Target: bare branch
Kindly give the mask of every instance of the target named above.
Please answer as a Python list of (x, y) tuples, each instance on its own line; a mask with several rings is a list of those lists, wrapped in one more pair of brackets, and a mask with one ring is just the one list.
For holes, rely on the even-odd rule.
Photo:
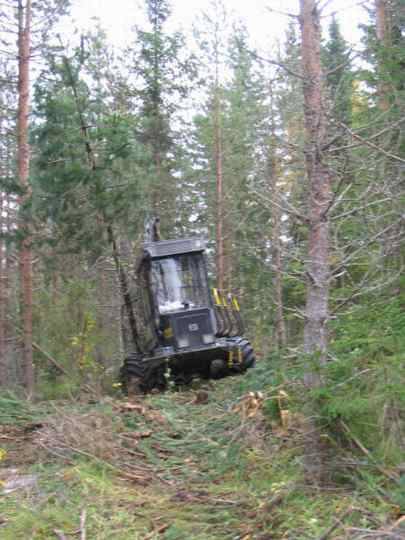
[(349, 210), (332, 218), (334, 220), (339, 220), (343, 218), (357, 213), (369, 207), (376, 206), (388, 201), (391, 201), (391, 198), (387, 197), (388, 198), (381, 199), (377, 201), (373, 201), (367, 204), (360, 206), (357, 207), (351, 210)]
[(299, 15), (294, 13), (284, 11), (269, 7), (266, 7), (266, 8), (269, 12), (295, 19), (296, 20), (298, 21), (299, 19)]
[(285, 212), (293, 215), (301, 221), (308, 224), (308, 218), (297, 210), (296, 208), (283, 197), (280, 197), (285, 205), (281, 205), (274, 200), (266, 197), (260, 192), (254, 192), (262, 201), (266, 202), (269, 206), (274, 205)]
[(360, 253), (367, 248), (377, 240), (381, 237), (385, 235), (385, 234), (396, 226), (396, 223), (393, 223), (388, 226), (374, 235), (369, 240), (365, 242), (354, 251), (347, 256), (342, 262), (337, 269), (336, 272), (340, 271), (343, 268)]
[(350, 56), (353, 50), (351, 49), (350, 49), (347, 54), (348, 58), (343, 62), (337, 66), (332, 69), (325, 72), (324, 74), (326, 77), (344, 68), (351, 63), (353, 59), (360, 55), (357, 53), (352, 57)]
[(346, 125), (340, 121), (339, 125), (345, 129), (353, 138), (359, 141), (363, 144), (372, 148), (378, 152), (396, 161), (403, 163), (405, 163), (405, 159), (402, 158), (385, 150), (379, 146), (373, 143), (368, 139), (365, 139), (358, 135)]
[(402, 275), (403, 271), (403, 267), (401, 267), (400, 271), (390, 278), (388, 280), (385, 276), (380, 282), (369, 287), (365, 287), (365, 285), (370, 276), (371, 272), (367, 272), (359, 284), (353, 289), (351, 294), (347, 298), (343, 300), (331, 311), (331, 315), (334, 315), (338, 312), (350, 302), (359, 297), (363, 296), (372, 292), (380, 291), (396, 282)]
[(262, 61), (280, 68), (284, 70), (289, 74), (294, 77), (298, 78), (302, 80), (306, 80), (305, 78), (302, 74), (295, 72), (289, 68), (284, 64), (277, 61), (262, 57), (255, 52), (253, 51), (249, 51), (250, 55), (256, 58), (257, 59)]
[[(368, 137), (367, 141), (373, 140), (378, 138), (384, 134), (398, 127), (405, 122), (405, 117), (402, 118), (395, 122), (393, 122), (376, 133)], [(364, 142), (358, 142), (352, 144), (330, 149), (329, 152), (340, 152), (340, 151), (357, 147), (362, 146)], [(335, 141), (341, 136), (338, 135), (330, 142), (323, 148), (324, 151), (328, 149), (331, 145)], [(357, 136), (359, 131), (362, 131), (371, 127), (368, 125), (358, 129)]]

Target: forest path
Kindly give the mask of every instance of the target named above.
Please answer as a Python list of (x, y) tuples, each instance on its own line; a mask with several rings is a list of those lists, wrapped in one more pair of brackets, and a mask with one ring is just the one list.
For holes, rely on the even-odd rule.
[(200, 540), (231, 539), (265, 539), (270, 516), (261, 509), (274, 498), (279, 505), (283, 471), (274, 471), (271, 458), (272, 447), (264, 441), (270, 437), (261, 409), (249, 420), (237, 406), (243, 395), (262, 386), (255, 376), (249, 374), (243, 377), (233, 377), (216, 382), (200, 383), (197, 388), (148, 396), (132, 402), (107, 398), (96, 404), (70, 403), (53, 403), (30, 411), (29, 407), (17, 416), (9, 418), (16, 423), (3, 425), (4, 438), (0, 443), (7, 453), (1, 465), (4, 479), (12, 471), (21, 478), (30, 475), (37, 480), (28, 489), (17, 490), (0, 500), (0, 538), (5, 539), (27, 539), (76, 538), (84, 514), (87, 539), (180, 539)]
[[(152, 420), (153, 427), (148, 421), (138, 426), (147, 436), (140, 441), (138, 450), (144, 454), (149, 466), (153, 464), (152, 479), (146, 482), (144, 495), (147, 495), (149, 517), (153, 530), (167, 538), (214, 539), (230, 539), (269, 538), (261, 535), (256, 520), (259, 506), (262, 502), (259, 494), (264, 489), (270, 495), (272, 482), (270, 447), (263, 443), (269, 435), (265, 428), (264, 419), (260, 411), (251, 419), (245, 418), (238, 406), (246, 388), (251, 386), (248, 378), (235, 377), (213, 383), (204, 384), (196, 390), (155, 395), (146, 399), (147, 406), (151, 407), (152, 415), (146, 411), (145, 417)], [(153, 411), (160, 411), (159, 416), (153, 418)]]
[[(106, 397), (94, 402), (47, 402), (31, 407), (24, 402), (9, 403), (10, 418), (0, 426), (0, 445), (7, 453), (0, 465), (0, 478), (4, 479), (11, 470), (21, 478), (31, 478), (31, 485), (0, 497), (0, 539), (5, 540), (111, 540), (316, 540), (337, 523), (336, 517), (343, 516), (347, 523), (340, 523), (329, 538), (356, 538), (344, 529), (352, 525), (367, 527), (382, 518), (374, 514), (374, 495), (368, 499), (347, 484), (316, 489), (305, 482), (302, 465), (303, 452), (302, 425), (297, 424), (288, 429), (277, 426), (274, 405), (278, 390), (271, 383), (270, 366), (260, 365), (246, 375), (198, 385), (193, 389), (147, 396), (135, 401)], [(263, 391), (266, 400), (251, 416), (242, 405), (249, 392)], [(380, 504), (380, 513), (388, 510)], [(366, 508), (364, 512), (352, 508)]]

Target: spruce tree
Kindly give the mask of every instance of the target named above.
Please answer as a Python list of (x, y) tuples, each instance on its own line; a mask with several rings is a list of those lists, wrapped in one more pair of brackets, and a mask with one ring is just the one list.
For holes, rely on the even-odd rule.
[[(138, 188), (138, 176), (133, 174), (138, 163), (137, 146), (132, 135), (134, 123), (129, 113), (116, 112), (113, 96), (108, 95), (106, 76), (102, 69), (98, 44), (103, 35), (93, 38), (81, 39), (81, 44), (69, 58), (66, 53), (50, 57), (48, 77), (38, 81), (36, 89), (36, 115), (39, 121), (34, 131), (35, 141), (39, 149), (36, 160), (38, 189), (37, 203), (39, 211), (43, 211), (53, 225), (52, 237), (61, 240), (60, 249), (72, 252), (87, 251), (97, 257), (107, 242), (106, 226), (110, 223), (127, 223), (130, 227), (136, 220), (136, 211)], [(123, 163), (128, 164), (128, 171)]]
[(228, 48), (229, 66), (232, 80), (227, 84), (224, 94), (226, 112), (224, 116), (224, 173), (226, 177), (225, 204), (227, 217), (226, 246), (228, 275), (227, 279), (228, 287), (238, 291), (243, 291), (246, 298), (252, 298), (263, 286), (266, 279), (266, 245), (269, 233), (262, 224), (269, 220), (269, 214), (257, 201), (256, 192), (262, 189), (265, 182), (263, 175), (264, 166), (263, 149), (266, 137), (267, 107), (265, 100), (268, 91), (261, 67), (251, 52), (249, 36), (245, 27), (235, 24)]
[(176, 143), (177, 135), (174, 126), (174, 119), (179, 120), (179, 113), (189, 92), (189, 82), (195, 74), (195, 66), (191, 56), (186, 52), (185, 37), (179, 32), (170, 33), (166, 29), (171, 12), (169, 0), (145, 0), (149, 28), (137, 30), (137, 40), (133, 53), (133, 64), (130, 70), (135, 76), (135, 94), (139, 101), (139, 122), (135, 131), (137, 139), (143, 146), (149, 161), (144, 173), (150, 184), (148, 189), (150, 211), (161, 217), (163, 236), (173, 234), (176, 221), (177, 187), (176, 160), (177, 148)]
[(331, 111), (335, 118), (348, 125), (351, 123), (352, 109), (352, 81), (353, 77), (351, 72), (350, 53), (348, 46), (341, 33), (339, 23), (334, 15), (329, 27), (329, 38), (323, 48), (323, 65), (326, 76), (327, 86), (329, 88), (332, 104)]

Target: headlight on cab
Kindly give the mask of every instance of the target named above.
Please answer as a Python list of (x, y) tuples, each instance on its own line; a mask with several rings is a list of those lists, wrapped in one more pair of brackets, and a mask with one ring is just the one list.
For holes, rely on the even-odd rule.
[(185, 338), (180, 338), (177, 340), (179, 349), (180, 348), (184, 348), (189, 346), (190, 344), (190, 343), (187, 337), (183, 337)]
[(206, 344), (210, 344), (214, 342), (214, 338), (215, 339), (213, 334), (203, 334), (202, 339), (203, 343)]

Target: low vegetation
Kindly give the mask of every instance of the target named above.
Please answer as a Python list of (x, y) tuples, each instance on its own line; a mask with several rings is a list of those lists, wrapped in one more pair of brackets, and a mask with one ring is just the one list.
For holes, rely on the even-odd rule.
[[(324, 374), (325, 386), (309, 395), (300, 381), (300, 362), (297, 357), (286, 361), (274, 356), (259, 362), (258, 367), (243, 377), (234, 377), (212, 383), (195, 382), (192, 388), (152, 395), (131, 403), (118, 395), (95, 400), (90, 397), (30, 405), (10, 395), (1, 397), (1, 426), (2, 466), (0, 472), (4, 494), (0, 502), (1, 539), (89, 538), (94, 539), (229, 539), (400, 538), (401, 515), (405, 510), (405, 486), (401, 474), (400, 440), (381, 437), (381, 430), (389, 430), (390, 422), (398, 422), (399, 402), (389, 410), (376, 403), (374, 395), (381, 397), (378, 362), (359, 367), (354, 361), (349, 371), (346, 360), (331, 362)], [(321, 414), (316, 421), (324, 442), (321, 450), (322, 478), (316, 481), (307, 465), (308, 417), (312, 408), (320, 404)], [(339, 389), (351, 385), (355, 408), (340, 397)]]

